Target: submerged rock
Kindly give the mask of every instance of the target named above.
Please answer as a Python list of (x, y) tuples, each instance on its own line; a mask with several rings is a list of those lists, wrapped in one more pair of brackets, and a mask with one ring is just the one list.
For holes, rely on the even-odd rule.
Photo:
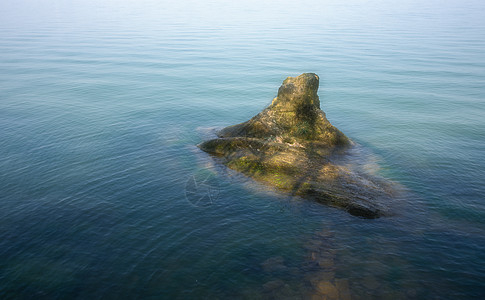
[(375, 218), (386, 214), (387, 210), (383, 204), (390, 197), (389, 184), (369, 174), (354, 170), (339, 162), (338, 157), (342, 157), (353, 144), (347, 137), (327, 120), (325, 114), (320, 108), (320, 101), (317, 93), (319, 85), (319, 77), (312, 73), (305, 73), (297, 77), (288, 77), (279, 88), (277, 96), (268, 107), (247, 122), (227, 127), (218, 132), (218, 138), (206, 141), (198, 145), (202, 150), (220, 157), (227, 166), (257, 180), (299, 196), (310, 198), (325, 204), (342, 208), (354, 215), (369, 218)]
[(280, 256), (275, 256), (277, 257), (272, 257), (268, 259), (261, 263), (261, 266), (265, 272), (270, 272), (285, 271), (287, 268), (284, 263), (284, 258)]

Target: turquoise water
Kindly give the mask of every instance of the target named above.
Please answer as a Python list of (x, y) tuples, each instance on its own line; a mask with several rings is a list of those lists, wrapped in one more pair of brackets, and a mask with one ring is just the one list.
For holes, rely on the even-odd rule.
[[(485, 297), (485, 5), (482, 1), (302, 1), (180, 1), (176, 3), (155, 1), (30, 1), (1, 2), (0, 8), (0, 297), (31, 299), (73, 298), (254, 299), (307, 299), (318, 294), (318, 282), (328, 281), (338, 287), (341, 299), (370, 299), (477, 299)], [(358, 144), (358, 151), (365, 154), (365, 167), (401, 185), (406, 192), (393, 205), (395, 216), (373, 220), (359, 219), (340, 210), (281, 194), (225, 169), (194, 145), (212, 136), (215, 129), (245, 121), (270, 103), (283, 79), (310, 71), (320, 75), (320, 99), (329, 120)]]

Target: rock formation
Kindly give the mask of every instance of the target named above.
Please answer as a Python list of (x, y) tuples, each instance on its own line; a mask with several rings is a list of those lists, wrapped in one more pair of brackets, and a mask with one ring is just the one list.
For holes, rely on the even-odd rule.
[(382, 205), (390, 195), (387, 184), (373, 176), (352, 170), (338, 162), (337, 157), (341, 157), (353, 143), (327, 120), (325, 114), (320, 108), (320, 101), (317, 93), (319, 85), (319, 77), (312, 73), (305, 73), (297, 77), (288, 77), (279, 88), (277, 96), (268, 107), (247, 122), (227, 127), (218, 132), (218, 138), (206, 141), (198, 145), (202, 150), (222, 158), (223, 163), (229, 167), (262, 182), (299, 196), (312, 199), (325, 204), (342, 208), (354, 215), (369, 218), (375, 218), (386, 214), (387, 209)]

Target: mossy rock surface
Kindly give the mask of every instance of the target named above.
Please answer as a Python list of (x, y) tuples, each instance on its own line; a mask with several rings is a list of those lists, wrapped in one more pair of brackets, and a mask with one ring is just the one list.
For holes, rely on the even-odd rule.
[(392, 195), (390, 184), (371, 175), (351, 170), (347, 167), (338, 163), (335, 157), (345, 154), (346, 150), (352, 146), (352, 142), (326, 119), (325, 113), (320, 109), (320, 101), (318, 95), (319, 77), (312, 73), (305, 73), (297, 77), (288, 77), (279, 88), (277, 96), (267, 108), (246, 122), (224, 128), (218, 132), (218, 138), (206, 141), (198, 145), (202, 150), (220, 157), (227, 166), (259, 181), (290, 193), (317, 201), (329, 205), (342, 208), (354, 215), (369, 218), (376, 218), (388, 213), (385, 203)]

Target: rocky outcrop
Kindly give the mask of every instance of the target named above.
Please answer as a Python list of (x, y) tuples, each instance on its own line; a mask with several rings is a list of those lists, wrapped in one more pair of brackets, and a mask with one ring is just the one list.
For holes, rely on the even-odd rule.
[(305, 73), (297, 77), (288, 77), (279, 88), (277, 96), (268, 107), (248, 121), (222, 129), (218, 133), (218, 138), (204, 142), (198, 145), (200, 149), (220, 157), (227, 166), (257, 180), (299, 196), (312, 199), (325, 204), (342, 208), (354, 215), (369, 218), (375, 218), (386, 214), (385, 200), (391, 196), (388, 184), (368, 174), (356, 171), (339, 163), (337, 157), (341, 157), (353, 143), (327, 120), (325, 114), (320, 108), (320, 101), (317, 93), (319, 85), (319, 77), (312, 73)]

